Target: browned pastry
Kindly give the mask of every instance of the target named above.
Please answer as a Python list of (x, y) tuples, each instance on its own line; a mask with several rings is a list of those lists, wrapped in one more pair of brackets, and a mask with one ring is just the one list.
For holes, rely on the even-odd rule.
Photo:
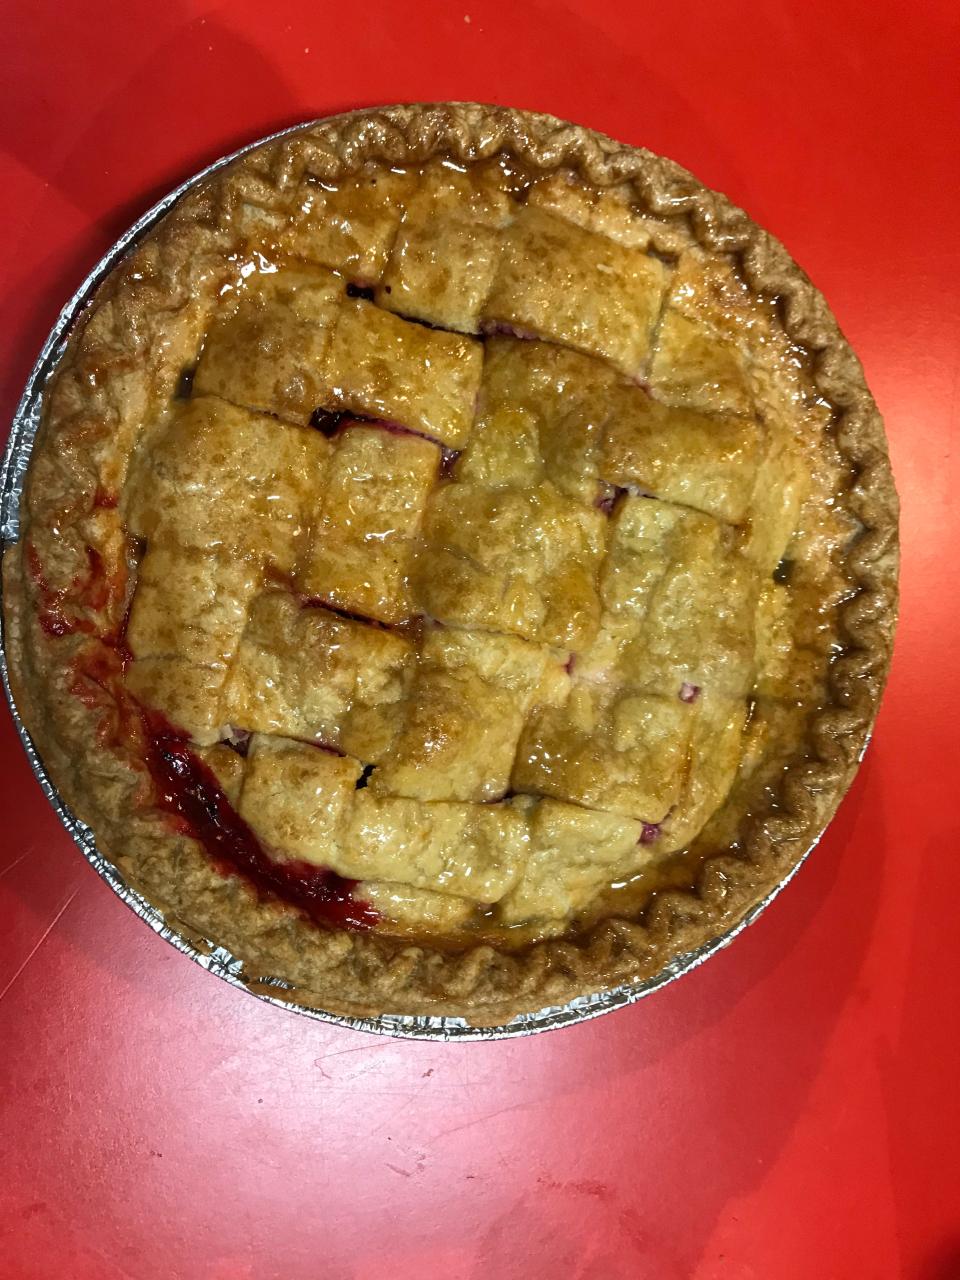
[(655, 974), (678, 955), (725, 931), (779, 883), (819, 834), (848, 786), (873, 721), (890, 656), (896, 604), (897, 508), (881, 422), (857, 363), (821, 297), (772, 237), (669, 161), (545, 116), (468, 104), (369, 110), (318, 123), (256, 148), (190, 192), (110, 276), (74, 333), (50, 389), (23, 500), (22, 537), (3, 560), (6, 636), (16, 700), (56, 785), (127, 879), (189, 937), (229, 948), (249, 981), (282, 978), (296, 1002), (342, 1013), (460, 1014), (481, 1025)]

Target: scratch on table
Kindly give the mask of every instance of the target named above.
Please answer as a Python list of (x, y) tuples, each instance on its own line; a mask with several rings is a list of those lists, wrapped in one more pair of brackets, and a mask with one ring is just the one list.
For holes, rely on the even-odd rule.
[(405, 1095), (405, 1102), (373, 1128), (367, 1135), (368, 1139), (373, 1137), (389, 1125), (394, 1123), (419, 1100), (425, 1090), (426, 1086), (421, 1084), (412, 1095)]
[(49, 936), (68, 908), (78, 895), (80, 891), (80, 886), (67, 899), (47, 926), (22, 963), (18, 968), (9, 981), (0, 992), (0, 1003), (4, 999), (30, 963), (40, 948)]
[(3, 869), (0, 873), (0, 880), (4, 877), (25, 859), (31, 850), (27, 849), (22, 853)]
[(314, 1060), (314, 1065), (319, 1066), (323, 1062), (331, 1058), (362, 1052), (370, 1053), (394, 1047), (392, 1043), (382, 1038), (377, 1041), (347, 1048), (333, 1050), (322, 1054)]
[(524, 1101), (513, 1104), (471, 1119), (459, 1125), (442, 1130), (434, 1135), (434, 1142), (446, 1136), (459, 1132), (509, 1112), (528, 1108), (532, 1104)]

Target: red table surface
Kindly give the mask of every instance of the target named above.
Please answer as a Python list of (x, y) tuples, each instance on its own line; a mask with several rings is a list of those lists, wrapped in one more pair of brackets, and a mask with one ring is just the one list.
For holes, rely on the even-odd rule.
[(862, 360), (886, 420), (904, 509), (902, 618), (892, 676), (872, 747), (836, 822), (792, 887), (729, 951), (642, 1004), (583, 1026), (513, 1042), (446, 1045), (390, 1040), (319, 1024), (264, 1005), (203, 973), (146, 929), (82, 860), (37, 787), (7, 717), (0, 722), (0, 1278), (227, 1280), (566, 1278), (580, 1280), (960, 1278), (958, 939), (957, 558), (960, 218), (957, 207), (960, 27), (954, 0), (857, 4), (849, 0), (753, 0), (740, 4), (627, 5), (613, 0), (312, 4), (291, 0), (214, 5), (198, 0), (6, 0), (0, 54), (3, 221), (0, 393), (5, 421), (62, 302), (117, 235), (158, 196), (224, 151), (300, 119), (383, 101), (476, 99), (547, 110), (673, 157), (728, 194), (783, 240), (825, 293)]

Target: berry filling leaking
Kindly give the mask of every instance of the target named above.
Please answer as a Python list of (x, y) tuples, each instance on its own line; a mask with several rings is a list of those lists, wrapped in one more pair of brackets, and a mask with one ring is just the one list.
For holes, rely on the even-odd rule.
[(599, 491), (594, 500), (594, 508), (602, 512), (608, 517), (612, 515), (619, 497), (627, 491), (622, 487), (613, 485), (601, 480), (599, 484)]
[(244, 758), (247, 756), (252, 735), (250, 732), (228, 725), (220, 741)]
[(327, 438), (332, 438), (338, 433), (344, 422), (357, 421), (357, 416), (344, 412), (328, 411), (318, 407), (311, 416), (309, 425), (318, 430)]
[(461, 455), (462, 451), (450, 448), (445, 446), (441, 446), (441, 459), (439, 475), (441, 479), (447, 479), (451, 477), (457, 461)]
[(392, 435), (415, 437), (437, 447), (439, 451), (439, 475), (441, 479), (449, 476), (462, 451), (446, 447), (437, 438), (394, 421), (369, 417), (359, 413), (344, 411), (332, 411), (317, 407), (309, 418), (309, 426), (320, 431), (327, 439), (335, 439), (345, 427), (365, 427)]
[(357, 883), (332, 871), (300, 861), (277, 862), (270, 858), (249, 826), (232, 806), (210, 769), (191, 751), (188, 743), (176, 730), (158, 718), (141, 711), (147, 764), (155, 785), (157, 806), (180, 822), (185, 831), (200, 843), (221, 873), (239, 875), (264, 896), (275, 896), (299, 908), (318, 924), (360, 930), (375, 927), (380, 915), (369, 905), (352, 897)]
[(508, 336), (523, 341), (538, 341), (538, 335), (533, 331), (505, 322), (493, 320), (486, 320), (481, 323), (480, 330), (484, 336)]
[[(78, 633), (97, 636), (94, 620), (83, 615), (86, 611), (103, 612), (113, 600), (123, 594), (123, 576), (117, 571), (108, 572), (98, 551), (89, 545), (86, 550), (87, 572), (76, 576), (69, 588), (52, 588), (45, 578), (35, 548), (28, 543), (25, 550), (26, 565), (35, 585), (38, 598), (38, 622), (45, 634), (52, 638), (59, 638)], [(72, 613), (67, 613), (66, 606), (69, 599)]]
[(681, 686), (679, 693), (680, 700), (689, 704), (695, 703), (700, 694), (701, 690), (700, 686), (684, 681)]
[(383, 630), (401, 630), (405, 624), (390, 624), (384, 623), (369, 615), (341, 608), (324, 596), (309, 596), (300, 594), (299, 599), (301, 608), (321, 608), (334, 615), (348, 621), (358, 622), (371, 627)]

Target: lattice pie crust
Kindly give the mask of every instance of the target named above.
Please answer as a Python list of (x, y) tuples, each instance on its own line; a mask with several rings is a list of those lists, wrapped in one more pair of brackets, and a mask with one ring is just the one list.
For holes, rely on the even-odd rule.
[(130, 881), (191, 935), (230, 947), (253, 977), (283, 977), (298, 1001), (346, 1012), (460, 1013), (487, 1022), (656, 972), (675, 954), (724, 930), (777, 883), (818, 834), (847, 786), (872, 722), (889, 658), (895, 608), (896, 504), (880, 421), (855, 360), (821, 298), (774, 240), (671, 163), (544, 116), (462, 105), (374, 110), (320, 123), (252, 151), (187, 196), (102, 287), (59, 366), (28, 478), (22, 540), (5, 555), (5, 619), (17, 700), (56, 783)]

